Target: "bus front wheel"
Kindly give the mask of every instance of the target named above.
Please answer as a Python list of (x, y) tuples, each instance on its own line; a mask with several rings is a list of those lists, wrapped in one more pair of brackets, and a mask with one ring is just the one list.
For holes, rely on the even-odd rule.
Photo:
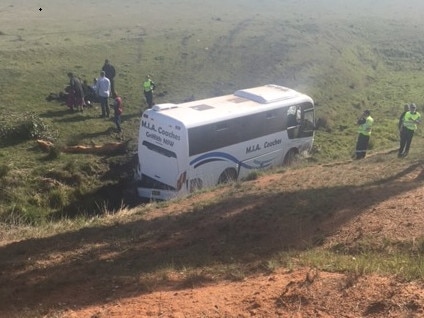
[(299, 158), (299, 155), (297, 149), (290, 149), (285, 156), (283, 163), (284, 165), (289, 166), (296, 162)]
[(228, 168), (222, 172), (218, 180), (218, 184), (222, 184), (231, 182), (237, 180), (237, 174), (236, 170), (232, 168)]

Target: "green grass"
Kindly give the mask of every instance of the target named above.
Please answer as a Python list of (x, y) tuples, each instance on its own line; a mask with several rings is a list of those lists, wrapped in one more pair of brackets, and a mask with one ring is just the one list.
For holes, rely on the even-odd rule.
[[(152, 21), (150, 26), (134, 27), (135, 16), (129, 15), (127, 21), (114, 22), (109, 29), (96, 26), (97, 20), (84, 21), (68, 31), (56, 26), (41, 39), (29, 24), (16, 29), (4, 28), (2, 39), (3, 49), (0, 54), (2, 76), (0, 85), (4, 107), (0, 110), (2, 126), (1, 142), (6, 143), (0, 150), (1, 163), (11, 176), (24, 173), (23, 183), (4, 179), (4, 192), (16, 190), (27, 195), (41, 198), (28, 202), (24, 195), (11, 198), (6, 195), (0, 198), (1, 214), (13, 211), (46, 209), (37, 221), (70, 207), (86, 193), (93, 192), (107, 184), (120, 182), (120, 177), (106, 177), (111, 166), (110, 158), (76, 155), (62, 155), (56, 150), (65, 145), (101, 143), (130, 139), (129, 154), (116, 159), (124, 165), (132, 161), (136, 150), (140, 112), (145, 108), (140, 86), (145, 74), (151, 73), (158, 86), (156, 93), (156, 102), (179, 102), (189, 98), (199, 99), (232, 92), (237, 89), (270, 83), (286, 85), (302, 91), (312, 96), (317, 104), (317, 118), (324, 118), (327, 126), (317, 130), (313, 159), (315, 163), (350, 158), (356, 139), (356, 117), (366, 108), (372, 108), (375, 126), (371, 141), (371, 153), (395, 147), (397, 143), (396, 121), (403, 103), (415, 101), (422, 108), (420, 101), (423, 83), (421, 62), (424, 56), (411, 34), (417, 32), (415, 26), (387, 24), (381, 18), (365, 21), (360, 18), (344, 25), (340, 19), (328, 16), (311, 21), (298, 13), (296, 6), (278, 16), (261, 14), (253, 16), (248, 6), (240, 10), (236, 20), (226, 9), (211, 16), (200, 11), (190, 25), (179, 22), (167, 25)], [(66, 72), (71, 71), (89, 81), (96, 76), (106, 56), (118, 69), (116, 88), (124, 98), (123, 135), (116, 135), (113, 122), (97, 118), (100, 112), (98, 106), (81, 114), (70, 114), (64, 106), (44, 100), (49, 93), (62, 91), (67, 82)], [(75, 165), (74, 177), (79, 179), (78, 184), (56, 189), (40, 189), (40, 179), (46, 171), (61, 171), (70, 161)], [(47, 154), (36, 148), (32, 138), (49, 136), (57, 145), (57, 149)], [(34, 114), (30, 122), (39, 124), (36, 133), (23, 124), (7, 120), (27, 112)], [(92, 214), (93, 204), (88, 204), (72, 214)], [(29, 135), (15, 136), (20, 127), (26, 127)], [(84, 173), (85, 166), (97, 167), (94, 173)], [(401, 44), (391, 41), (393, 33), (398, 37)], [(61, 183), (61, 178), (58, 174), (51, 178)], [(129, 180), (130, 167), (123, 179)], [(99, 197), (96, 201), (106, 200)]]
[(310, 266), (324, 271), (349, 273), (357, 276), (361, 276), (373, 274), (393, 276), (394, 275), (403, 281), (424, 280), (424, 259), (422, 251), (412, 248), (403, 242), (392, 242), (376, 246), (360, 246), (368, 242), (360, 241), (355, 244), (362, 247), (356, 252), (349, 251), (341, 252), (336, 249), (328, 250), (323, 250), (314, 248), (294, 256), (297, 260), (297, 264), (301, 266)]
[[(82, 22), (67, 30), (68, 23), (54, 21), (33, 28), (26, 20), (17, 28), (10, 23), (0, 26), (0, 90), (3, 96), (0, 111), (0, 241), (23, 243), (40, 238), (56, 245), (55, 237), (68, 236), (77, 250), (84, 234), (95, 241), (99, 238), (116, 257), (102, 274), (119, 273), (124, 269), (140, 287), (141, 292), (151, 292), (170, 283), (176, 272), (182, 277), (180, 288), (191, 288), (222, 280), (240, 281), (253, 273), (270, 273), (284, 267), (290, 270), (302, 266), (347, 274), (347, 284), (353, 284), (357, 277), (370, 274), (393, 275), (404, 281), (424, 280), (423, 238), (416, 238), (414, 242), (364, 238), (351, 245), (322, 246), (325, 234), (309, 235), (304, 224), (316, 224), (334, 217), (340, 200), (359, 193), (385, 192), (405, 167), (422, 164), (423, 135), (421, 126), (413, 140), (411, 155), (401, 162), (393, 155), (371, 157), (366, 161), (338, 168), (337, 163), (350, 160), (356, 140), (356, 117), (366, 108), (371, 109), (375, 121), (369, 154), (373, 155), (398, 146), (397, 120), (405, 102), (415, 102), (424, 114), (422, 63), (424, 55), (419, 37), (422, 23), (401, 20), (393, 21), (385, 16), (374, 18), (352, 18), (350, 11), (333, 16), (325, 15), (325, 6), (298, 9), (295, 5), (277, 1), (272, 5), (283, 5), (280, 11), (263, 4), (269, 13), (253, 11), (246, 2), (240, 1), (236, 14), (230, 10), (207, 10), (208, 4), (194, 13), (184, 10), (168, 21), (169, 7), (157, 5), (155, 12), (135, 10), (104, 29), (88, 11), (80, 12)], [(132, 171), (135, 162), (140, 114), (145, 107), (141, 91), (142, 78), (150, 72), (158, 86), (156, 93), (156, 102), (180, 102), (189, 98), (199, 99), (233, 92), (238, 89), (270, 83), (282, 84), (309, 94), (316, 101), (316, 117), (326, 123), (317, 130), (313, 156), (293, 166), (276, 169), (276, 181), (254, 195), (255, 184), (265, 173), (255, 171), (243, 181), (219, 188), (220, 197), (192, 203), (184, 214), (172, 214), (151, 222), (153, 229), (145, 228), (146, 221), (140, 218), (157, 210), (172, 209), (174, 202), (155, 202), (128, 209), (140, 203), (133, 197)], [(124, 99), (123, 135), (115, 134), (113, 122), (99, 118), (99, 105), (82, 113), (71, 113), (62, 105), (44, 100), (49, 93), (62, 91), (68, 80), (65, 73), (72, 71), (88, 81), (97, 76), (105, 58), (109, 58), (119, 71), (115, 86)], [(128, 153), (115, 156), (103, 156), (60, 153), (61, 147), (78, 144), (99, 144), (130, 139)], [(289, 221), (303, 240), (297, 249), (287, 245), (283, 238), (271, 236), (277, 247), (267, 255), (267, 246), (259, 241), (274, 231), (281, 231)], [(193, 227), (214, 226), (219, 234), (218, 242), (205, 242), (203, 237), (191, 241), (190, 231)], [(88, 246), (81, 252), (79, 261), (95, 272), (92, 261), (104, 251)], [(149, 244), (129, 255), (124, 254), (149, 241), (176, 243), (175, 249), (157, 249), (158, 255), (152, 255)], [(294, 169), (309, 169), (307, 175), (288, 190), (284, 181)], [(316, 186), (314, 168), (318, 166), (336, 167), (331, 174), (319, 175), (327, 184)], [(45, 154), (35, 144), (35, 138), (49, 138), (57, 147)], [(226, 223), (218, 214), (230, 204), (237, 206), (230, 217), (236, 221)], [(173, 234), (186, 236), (187, 242), (171, 239)], [(208, 191), (203, 189), (188, 198), (192, 199)], [(268, 226), (262, 232), (257, 228), (264, 223)]]

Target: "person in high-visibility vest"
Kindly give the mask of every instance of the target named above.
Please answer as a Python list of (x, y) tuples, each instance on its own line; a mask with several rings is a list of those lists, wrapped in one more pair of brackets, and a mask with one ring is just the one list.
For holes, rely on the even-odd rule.
[(405, 115), (409, 110), (410, 105), (409, 104), (405, 104), (404, 106), (404, 110), (401, 114), (398, 121), (398, 125), (399, 133), (402, 134), (403, 126), (404, 119)]
[(155, 84), (152, 80), (150, 76), (151, 75), (147, 75), (145, 80), (143, 84), (144, 93), (148, 107), (151, 108), (153, 105), (153, 91), (156, 85)]
[(420, 113), (416, 110), (417, 108), (415, 104), (411, 104), (407, 113), (406, 111), (403, 121), (401, 136), (400, 141), (400, 147), (398, 153), (399, 158), (407, 156), (409, 152), (410, 147), (414, 133), (417, 128), (417, 124), (421, 123), (421, 117)]
[(372, 127), (374, 121), (372, 117), (370, 115), (370, 111), (366, 109), (358, 120), (357, 123), (359, 125), (358, 130), (358, 136), (356, 145), (355, 158), (356, 159), (361, 159), (365, 157), (366, 155), (367, 150), (371, 133)]

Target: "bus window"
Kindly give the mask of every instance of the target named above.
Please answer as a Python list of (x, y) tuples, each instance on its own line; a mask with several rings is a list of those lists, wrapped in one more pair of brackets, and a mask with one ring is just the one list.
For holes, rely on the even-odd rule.
[(313, 105), (307, 103), (302, 104), (290, 106), (287, 110), (287, 131), (289, 139), (309, 137), (312, 137), (314, 132), (314, 112)]
[(288, 138), (291, 139), (296, 138), (298, 137), (300, 121), (301, 121), (301, 111), (299, 107), (297, 106), (290, 106), (287, 110), (287, 128)]
[(312, 136), (315, 128), (314, 121), (314, 113), (313, 109), (308, 109), (303, 112), (302, 126), (301, 124), (302, 137), (308, 137)]
[(150, 150), (160, 154), (167, 157), (172, 158), (177, 158), (176, 154), (173, 152), (158, 146), (146, 141), (143, 141), (142, 145), (147, 147)]
[(217, 132), (222, 131), (228, 129), (228, 125), (227, 122), (221, 122), (216, 125), (216, 130)]

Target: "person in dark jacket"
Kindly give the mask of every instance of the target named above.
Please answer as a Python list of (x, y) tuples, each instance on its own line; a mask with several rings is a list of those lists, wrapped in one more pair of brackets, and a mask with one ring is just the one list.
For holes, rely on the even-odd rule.
[(404, 110), (401, 114), (399, 118), (398, 125), (398, 129), (401, 134), (402, 130), (404, 119), (405, 114), (409, 111), (409, 104), (405, 104), (404, 106)]
[(70, 80), (69, 85), (70, 90), (67, 103), (71, 110), (74, 111), (76, 106), (78, 110), (82, 112), (85, 103), (84, 100), (84, 92), (80, 79), (71, 72), (67, 74)]
[(112, 65), (108, 59), (105, 59), (104, 66), (103, 64), (102, 71), (106, 72), (105, 73), (105, 77), (109, 79), (111, 92), (114, 92), (115, 87), (114, 82), (114, 78), (116, 74), (116, 72), (115, 67)]
[(82, 84), (82, 86), (84, 93), (84, 97), (85, 105), (88, 106), (92, 106), (93, 102), (97, 102), (96, 93), (93, 87), (88, 84), (87, 80), (84, 80)]

